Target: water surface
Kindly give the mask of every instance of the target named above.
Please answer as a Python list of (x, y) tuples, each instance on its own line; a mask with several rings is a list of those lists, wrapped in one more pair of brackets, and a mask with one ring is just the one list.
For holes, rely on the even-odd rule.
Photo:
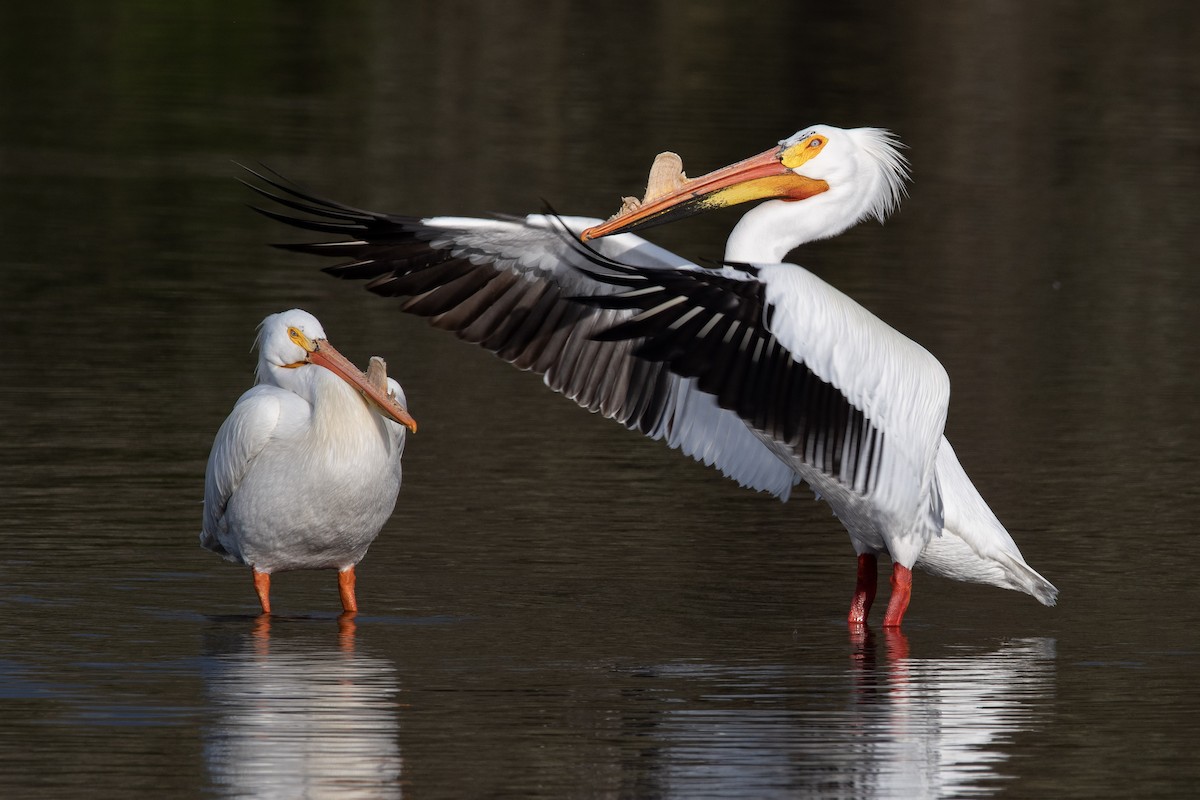
[[(0, 792), (7, 796), (654, 797), (1189, 796), (1200, 777), (1199, 597), (1187, 558), (1200, 504), (1195, 313), (1200, 297), (1194, 222), (1200, 212), (1200, 23), (1188, 5), (1063, 3), (1032, 9), (916, 2), (891, 10), (838, 7), (797, 16), (791, 3), (656, 3), (630, 17), (615, 9), (457, 3), (180, 5), (125, 2), (16, 6), (0, 9), (0, 316), (4, 330), (0, 450)], [(904, 633), (851, 635), (843, 624), (855, 568), (844, 530), (802, 491), (787, 505), (743, 491), (717, 474), (548, 393), (538, 381), (317, 270), (318, 262), (263, 247), (296, 235), (250, 213), (232, 161), (264, 162), (324, 193), (358, 205), (408, 213), (518, 213), (542, 207), (605, 217), (640, 186), (655, 152), (676, 149), (693, 175), (760, 151), (806, 124), (886, 125), (907, 142), (916, 182), (900, 214), (794, 255), (937, 355), (954, 381), (948, 432), (965, 467), (1031, 562), (1063, 591), (1054, 610), (1014, 593), (919, 576)], [(286, 574), (274, 581), (275, 618), (259, 620), (249, 576), (197, 547), (205, 459), (217, 426), (252, 378), (254, 327), (266, 314), (296, 305), (316, 313), (340, 349), (361, 363), (380, 353), (404, 385), (422, 430), (409, 444), (398, 511), (359, 569), (362, 615), (341, 621), (332, 574)], [(655, 229), (653, 239), (696, 257), (716, 257), (736, 213)]]

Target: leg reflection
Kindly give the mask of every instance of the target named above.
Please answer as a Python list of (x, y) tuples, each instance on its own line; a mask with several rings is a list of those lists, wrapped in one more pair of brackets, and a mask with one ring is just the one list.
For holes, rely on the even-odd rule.
[(269, 647), (272, 617), (269, 613), (263, 613), (255, 619), (251, 634), (256, 655), (263, 657), (269, 655)]
[(355, 638), (357, 626), (355, 622), (356, 612), (347, 611), (342, 613), (338, 618), (339, 638), (338, 636), (339, 645), (343, 652), (348, 653), (353, 653), (355, 644)]
[(885, 628), (883, 633), (886, 651), (889, 661), (893, 662), (908, 659), (909, 655), (909, 644), (907, 636), (899, 628)]

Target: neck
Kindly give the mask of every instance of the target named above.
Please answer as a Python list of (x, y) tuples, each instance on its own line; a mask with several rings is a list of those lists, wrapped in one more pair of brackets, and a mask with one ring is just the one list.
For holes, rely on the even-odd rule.
[(351, 460), (375, 443), (388, 441), (387, 431), (382, 417), (371, 410), (359, 393), (333, 374), (323, 370), (315, 374), (316, 379), (309, 400), (312, 405), (312, 426), (328, 451)]
[(837, 235), (855, 223), (857, 216), (840, 207), (840, 199), (832, 191), (801, 201), (774, 200), (763, 203), (746, 213), (732, 231), (727, 243), (725, 259), (729, 261), (772, 264), (781, 263), (790, 251), (803, 244)]
[(300, 397), (311, 406), (311, 427), (329, 437), (330, 446), (356, 446), (360, 436), (379, 436), (384, 430), (382, 417), (371, 411), (358, 392), (332, 373), (315, 365), (306, 365), (292, 369), (279, 367), (262, 360), (259, 366), (259, 382), (279, 387)]

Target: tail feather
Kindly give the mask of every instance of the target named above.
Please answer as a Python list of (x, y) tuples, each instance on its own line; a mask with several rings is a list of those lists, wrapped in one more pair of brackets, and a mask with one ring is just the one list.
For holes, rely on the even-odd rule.
[(1000, 553), (999, 558), (1003, 563), (1006, 573), (1011, 580), (1019, 585), (1019, 590), (1024, 591), (1032, 596), (1045, 606), (1055, 606), (1059, 590), (1035, 570), (1027, 565), (1023, 560), (1013, 557), (1006, 553)]
[(1046, 606), (1054, 606), (1059, 590), (1037, 572), (1026, 564), (1015, 542), (989, 508), (960, 465), (948, 441), (943, 437), (938, 453), (937, 470), (942, 489), (945, 511), (942, 535), (931, 538), (918, 558), (918, 565), (930, 572), (957, 580), (984, 583), (1027, 593)]
[(225, 559), (236, 563), (240, 560), (228, 551), (222, 544), (216, 535), (206, 530), (202, 530), (199, 536), (199, 540), (201, 547), (215, 553)]

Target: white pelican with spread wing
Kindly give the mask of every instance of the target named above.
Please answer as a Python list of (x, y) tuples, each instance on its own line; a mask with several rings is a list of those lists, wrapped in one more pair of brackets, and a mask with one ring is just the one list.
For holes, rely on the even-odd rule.
[[(943, 434), (949, 395), (949, 378), (933, 356), (812, 273), (781, 260), (793, 249), (872, 217), (882, 220), (899, 205), (908, 171), (895, 139), (886, 130), (819, 125), (807, 128), (757, 156), (691, 181), (680, 176), (662, 196), (633, 204), (609, 221), (534, 215), (522, 218), (406, 217), (365, 211), (319, 198), (281, 180), (258, 176), (272, 188), (256, 190), (305, 216), (258, 209), (290, 225), (344, 237), (336, 242), (284, 245), (286, 249), (350, 259), (326, 270), (339, 278), (366, 280), (369, 291), (400, 299), (399, 307), (540, 375), (551, 389), (722, 471), (740, 484), (787, 499), (793, 484), (806, 481), (829, 504), (848, 530), (858, 556), (858, 576), (849, 622), (864, 624), (876, 591), (877, 554), (887, 553), (893, 562), (892, 593), (883, 625), (898, 627), (909, 603), (914, 564), (941, 575), (1023, 591), (1051, 606), (1058, 591), (1026, 564), (1014, 542), (967, 478)], [(731, 232), (722, 268), (705, 270), (628, 232), (705, 209), (761, 200)]]

